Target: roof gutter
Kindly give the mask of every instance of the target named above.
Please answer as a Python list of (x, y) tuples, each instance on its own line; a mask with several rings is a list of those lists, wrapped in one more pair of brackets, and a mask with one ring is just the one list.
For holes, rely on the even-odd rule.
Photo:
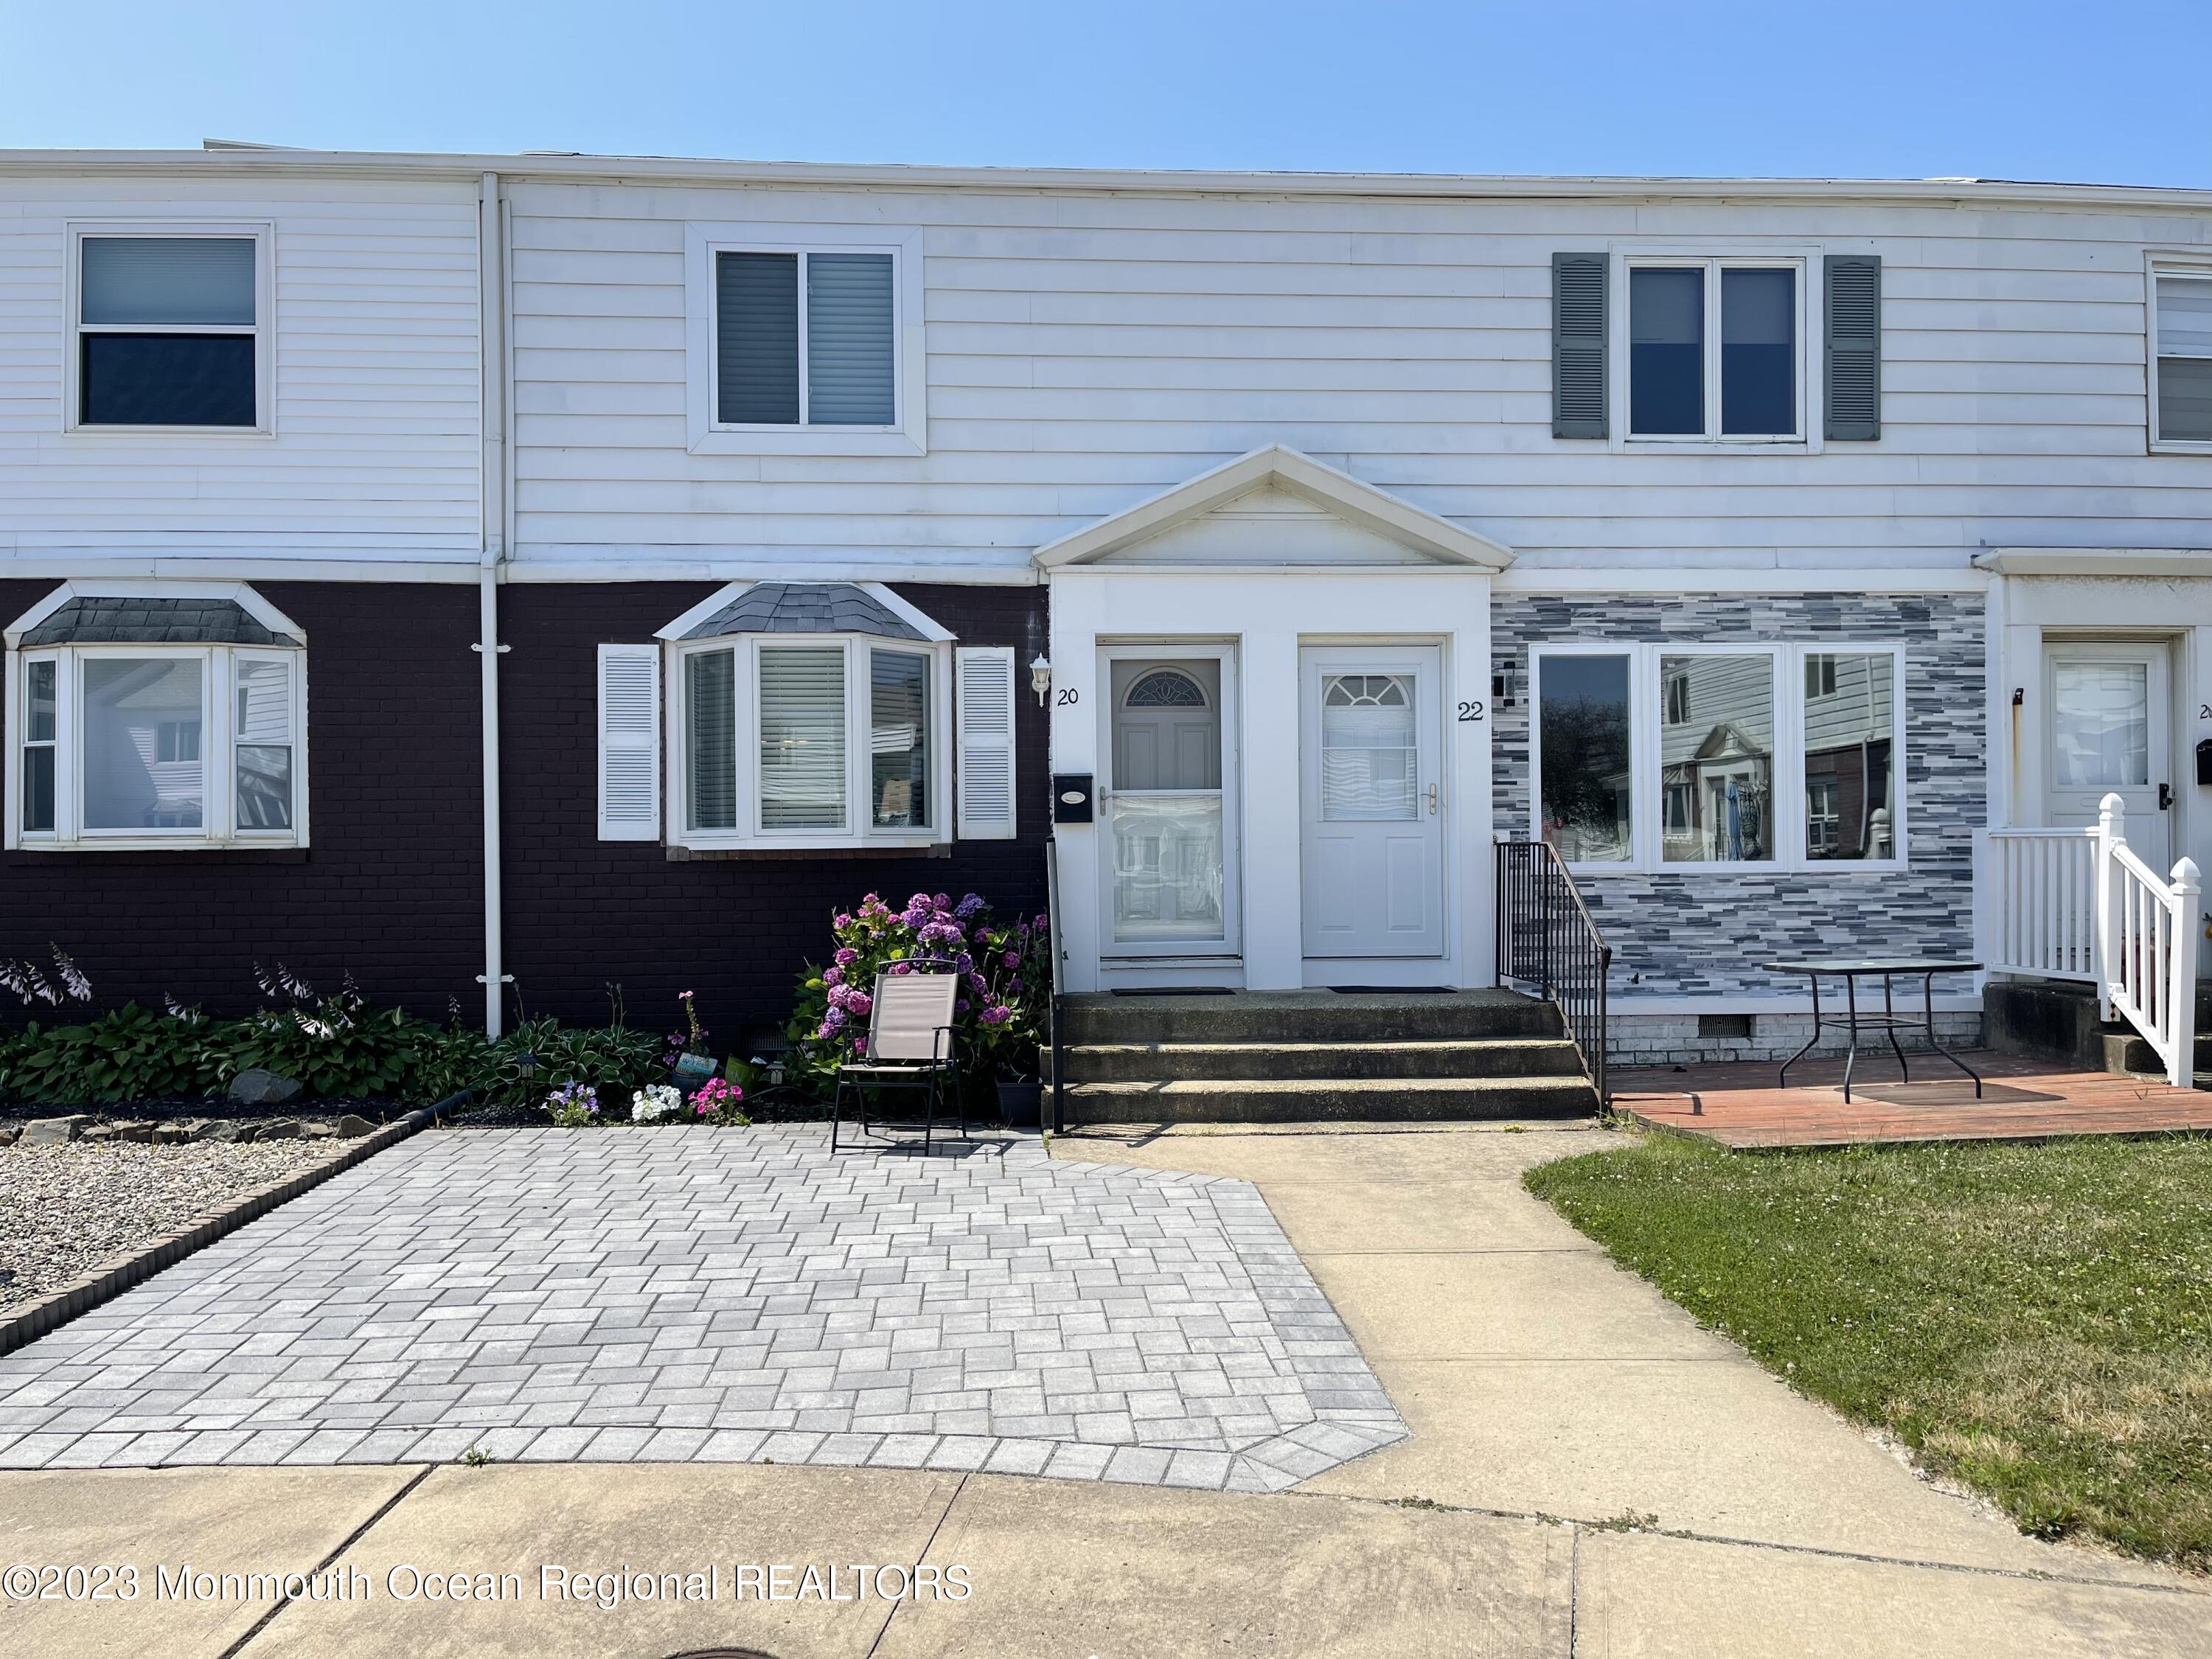
[(755, 161), (551, 154), (509, 156), (434, 153), (313, 151), (240, 147), (202, 150), (0, 150), (0, 174), (153, 173), (232, 177), (243, 173), (410, 176), (466, 182), (491, 169), (508, 181), (604, 183), (611, 181), (1041, 192), (1402, 198), (1447, 200), (1595, 199), (1843, 200), (2111, 206), (2200, 211), (2212, 210), (2212, 191), (2152, 186), (1966, 179), (1889, 179), (1504, 175), (998, 167)]

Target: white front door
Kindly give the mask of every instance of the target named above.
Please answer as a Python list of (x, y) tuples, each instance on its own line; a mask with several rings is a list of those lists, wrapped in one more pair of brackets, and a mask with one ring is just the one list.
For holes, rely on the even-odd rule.
[(1105, 844), (1103, 954), (1121, 957), (1229, 956), (1239, 950), (1234, 800), (1234, 677), (1228, 647), (1112, 647), (1102, 652), (1100, 680), (1109, 693), (1103, 722), (1106, 766), (1098, 793)]
[(1441, 653), (1438, 647), (1304, 647), (1301, 651), (1302, 889), (1304, 954), (1309, 957), (1441, 957), (1443, 953), (1442, 880)]
[(2173, 860), (2170, 825), (2172, 817), (2167, 647), (2154, 643), (2053, 642), (2045, 644), (2046, 735), (2045, 762), (2047, 822), (2057, 828), (2094, 825), (2104, 795), (2119, 794), (2125, 810), (2124, 835), (2132, 851), (2161, 875)]

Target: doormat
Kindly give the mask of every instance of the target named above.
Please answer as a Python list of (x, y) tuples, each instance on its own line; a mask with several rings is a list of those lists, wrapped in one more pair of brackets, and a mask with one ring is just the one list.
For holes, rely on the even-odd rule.
[(1110, 994), (1123, 997), (1185, 996), (1227, 996), (1234, 994), (1230, 988), (1212, 986), (1177, 987), (1115, 988)]
[(1327, 988), (1333, 993), (1345, 994), (1432, 995), (1455, 994), (1458, 988), (1445, 986), (1341, 985)]
[(1967, 1107), (2063, 1101), (2063, 1097), (1996, 1083), (1985, 1083), (1981, 1097), (1977, 1100), (1971, 1080), (1961, 1079), (1921, 1083), (1869, 1085), (1856, 1082), (1853, 1086), (1854, 1098), (1863, 1097), (1896, 1106)]

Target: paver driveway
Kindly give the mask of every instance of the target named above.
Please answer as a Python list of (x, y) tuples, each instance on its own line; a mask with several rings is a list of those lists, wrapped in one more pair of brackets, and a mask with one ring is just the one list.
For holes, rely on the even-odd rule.
[(998, 1471), (1233, 1490), (1275, 1490), (1406, 1435), (1388, 1398), (1252, 1185), (1227, 1178), (1048, 1160), (1034, 1139), (981, 1140), (924, 1158), (905, 1150), (830, 1153), (821, 1128), (454, 1131), (426, 1134), (359, 1166), (0, 1362), (0, 1468), (422, 1462), (453, 1458), (473, 1444), (503, 1460), (751, 1461)]

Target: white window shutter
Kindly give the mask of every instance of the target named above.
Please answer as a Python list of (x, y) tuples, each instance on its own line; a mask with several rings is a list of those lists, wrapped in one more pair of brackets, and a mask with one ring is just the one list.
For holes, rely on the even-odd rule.
[(963, 839), (1012, 839), (1016, 833), (1015, 757), (1015, 652), (1012, 647), (961, 647), (956, 651), (957, 836)]
[(656, 840), (659, 834), (659, 646), (602, 644), (598, 648), (598, 835), (602, 841)]

